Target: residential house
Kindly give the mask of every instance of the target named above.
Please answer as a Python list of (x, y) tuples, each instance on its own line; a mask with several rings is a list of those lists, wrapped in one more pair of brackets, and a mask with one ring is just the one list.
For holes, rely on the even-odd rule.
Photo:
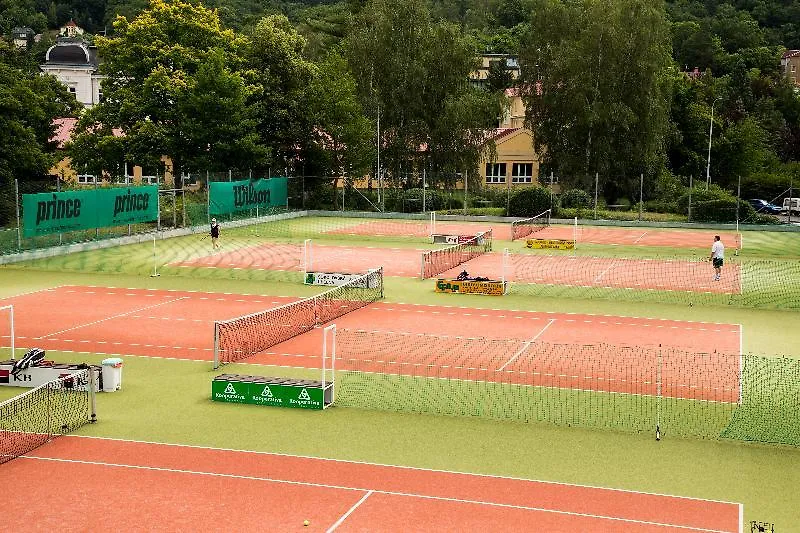
[(16, 27), (12, 29), (12, 43), (18, 48), (29, 48), (34, 39), (34, 33), (32, 29), (28, 27)]
[(66, 86), (69, 91), (85, 106), (90, 107), (102, 101), (102, 93), (100, 83), (103, 78), (98, 72), (99, 61), (96, 48), (83, 39), (83, 31), (71, 20), (66, 26), (61, 28), (61, 32), (54, 46), (50, 47), (46, 54), (45, 63), (39, 66), (43, 73), (53, 75)]
[(525, 115), (525, 107), (518, 89), (506, 89), (506, 96), (509, 100), (509, 106), (501, 120), (497, 129), (490, 133), (490, 137), (494, 140), (496, 148), (494, 157), (482, 161), (479, 170), (483, 182), (486, 186), (495, 188), (516, 186), (535, 185), (539, 182), (539, 159), (534, 150), (532, 132), (524, 127)]
[(505, 65), (506, 71), (510, 73), (512, 80), (516, 80), (520, 74), (520, 69), (517, 57), (507, 54), (483, 54), (480, 58), (480, 65), (477, 70), (470, 74), (470, 81), (473, 85), (482, 86), (486, 83), (492, 66), (505, 61)]
[(782, 54), (781, 62), (781, 66), (785, 74), (796, 86), (800, 86), (800, 67), (800, 50), (788, 50)]
[[(162, 156), (161, 160), (164, 167), (163, 175), (151, 173), (145, 174), (141, 166), (122, 161), (120, 163), (120, 168), (106, 171), (100, 176), (93, 175), (84, 170), (73, 168), (72, 161), (68, 156), (64, 155), (49, 171), (50, 175), (55, 177), (63, 183), (93, 186), (96, 184), (109, 183), (114, 179), (117, 183), (134, 184), (163, 184), (171, 188), (174, 183), (171, 160), (167, 156)], [(55, 120), (56, 130), (55, 134), (51, 141), (57, 142), (57, 148), (62, 151), (64, 146), (70, 139), (78, 119), (74, 118), (61, 118)], [(120, 129), (114, 129), (114, 136), (120, 136), (124, 135)], [(116, 178), (112, 178), (112, 174), (116, 174)]]

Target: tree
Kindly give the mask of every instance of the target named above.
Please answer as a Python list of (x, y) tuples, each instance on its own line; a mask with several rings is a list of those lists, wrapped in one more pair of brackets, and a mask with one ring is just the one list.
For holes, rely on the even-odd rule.
[(357, 99), (355, 81), (349, 73), (346, 60), (337, 52), (333, 52), (318, 66), (319, 70), (310, 86), (308, 104), (312, 114), (316, 144), (326, 155), (327, 167), (322, 171), (337, 176), (363, 176), (370, 168), (374, 150), (371, 143), (372, 135), (372, 123), (364, 114), (360, 103)]
[[(36, 179), (44, 176), (55, 161), (56, 143), (51, 140), (55, 133), (54, 119), (71, 116), (77, 112), (79, 105), (73, 96), (53, 77), (30, 73), (2, 61), (13, 56), (13, 51), (2, 49), (9, 46), (0, 39), (0, 93), (0, 187), (6, 192), (12, 190), (15, 178), (23, 181)], [(14, 214), (13, 194), (0, 194), (0, 225), (6, 223)]]
[(290, 167), (297, 154), (299, 145), (306, 146), (310, 143), (313, 129), (309, 109), (306, 103), (308, 88), (316, 73), (316, 67), (302, 56), (305, 41), (284, 15), (273, 15), (262, 18), (249, 35), (244, 60), (245, 75), (249, 84), (256, 88), (247, 100), (256, 121), (256, 129), (261, 141), (270, 151), (271, 156), (262, 165), (271, 165), (283, 169)]
[(433, 22), (425, 0), (372, 0), (362, 9), (346, 42), (347, 57), (355, 78), (364, 107), (374, 119), (381, 118), (381, 157), (385, 167), (399, 180), (401, 176), (425, 166), (431, 171), (452, 181), (456, 173), (475, 168), (473, 164), (486, 147), (487, 114), (495, 120), (500, 110), (498, 100), (485, 92), (472, 88), (468, 81), (469, 75), (477, 66), (475, 46), (463, 37), (457, 26), (443, 22)]
[(535, 145), (545, 162), (568, 179), (571, 175), (587, 187), (597, 171), (602, 183), (615, 181), (629, 194), (638, 188), (638, 175), (643, 172), (652, 179), (663, 166), (664, 142), (668, 124), (667, 106), (671, 63), (668, 31), (663, 6), (658, 0), (584, 1), (562, 3), (555, 0), (537, 0), (529, 33), (524, 42), (520, 56), (523, 75), (523, 97), (527, 110), (526, 120), (533, 132)]
[[(150, 161), (163, 155), (171, 157), (174, 175), (179, 176), (183, 170), (205, 168), (215, 170), (230, 168), (245, 169), (256, 165), (265, 157), (266, 151), (257, 141), (254, 123), (245, 104), (253, 89), (238, 72), (244, 62), (243, 55), (247, 41), (222, 27), (216, 12), (183, 0), (152, 0), (148, 8), (131, 21), (119, 16), (114, 23), (114, 38), (97, 38), (98, 51), (104, 59), (100, 71), (108, 77), (103, 82), (104, 101), (82, 119), (79, 128), (80, 135), (110, 136), (110, 129), (117, 127), (124, 133), (126, 158), (135, 161)], [(78, 153), (82, 147), (96, 146), (100, 141), (87, 142), (78, 138), (72, 147), (77, 158), (88, 158), (88, 154)], [(108, 138), (107, 145), (115, 144)]]

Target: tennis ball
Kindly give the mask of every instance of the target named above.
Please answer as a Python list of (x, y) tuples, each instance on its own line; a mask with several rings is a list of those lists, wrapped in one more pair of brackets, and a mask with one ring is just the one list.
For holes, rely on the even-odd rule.
[(304, 526), (309, 526), (310, 524), (309, 520), (305, 520), (303, 523)]

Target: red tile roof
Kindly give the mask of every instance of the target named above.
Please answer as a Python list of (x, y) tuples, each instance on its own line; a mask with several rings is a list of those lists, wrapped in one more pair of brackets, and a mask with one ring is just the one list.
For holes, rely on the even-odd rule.
[(782, 54), (782, 59), (787, 59), (787, 58), (800, 56), (800, 50), (788, 50)]
[[(56, 131), (49, 141), (56, 142), (58, 149), (63, 149), (65, 144), (71, 139), (72, 133), (78, 120), (77, 118), (66, 117), (54, 119), (53, 123), (56, 127)], [(117, 127), (112, 130), (114, 137), (123, 137), (124, 135), (123, 131)]]

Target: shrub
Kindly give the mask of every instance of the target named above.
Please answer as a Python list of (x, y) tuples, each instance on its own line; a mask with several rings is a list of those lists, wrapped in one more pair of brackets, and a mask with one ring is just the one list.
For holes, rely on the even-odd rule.
[(533, 217), (551, 208), (551, 194), (549, 190), (541, 187), (529, 187), (514, 192), (510, 198), (508, 215), (518, 217)]
[[(422, 211), (423, 204), (422, 200), (423, 196), (423, 189), (419, 188), (413, 188), (405, 191), (406, 211)], [(425, 191), (425, 206), (426, 210), (441, 210), (445, 205), (445, 197), (441, 191), (429, 189)]]
[(592, 204), (592, 198), (587, 191), (579, 189), (570, 189), (560, 195), (560, 206), (567, 208), (589, 208)]
[[(691, 189), (692, 204), (691, 221), (704, 222), (732, 222), (736, 221), (737, 199), (732, 195), (715, 184), (708, 188), (695, 188)], [(755, 213), (752, 207), (746, 202), (739, 202), (739, 219), (742, 220), (753, 217)], [(689, 201), (689, 189), (676, 202), (681, 213), (688, 213)]]

